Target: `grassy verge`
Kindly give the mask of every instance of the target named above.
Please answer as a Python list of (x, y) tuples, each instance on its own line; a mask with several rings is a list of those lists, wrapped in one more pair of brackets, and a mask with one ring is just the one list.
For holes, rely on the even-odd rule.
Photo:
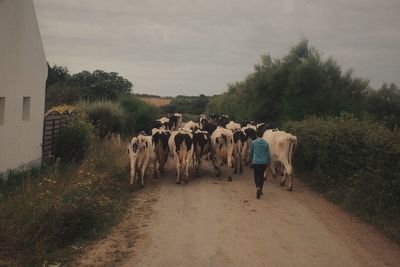
[(87, 242), (104, 234), (106, 229), (109, 229), (126, 209), (128, 201), (132, 195), (128, 186), (129, 166), (125, 146), (117, 145), (108, 141), (97, 141), (91, 147), (81, 164), (69, 164), (18, 174), (10, 177), (9, 182), (3, 182), (0, 186), (0, 266), (39, 266), (69, 262), (76, 255), (80, 253), (81, 249)]
[(314, 117), (298, 122), (290, 122), (285, 125), (286, 129), (298, 137), (299, 143), (294, 159), (295, 169), (302, 174), (301, 178), (328, 199), (338, 204), (348, 211), (375, 225), (395, 241), (400, 242), (400, 133), (398, 129), (390, 130), (382, 124), (366, 120), (359, 120), (344, 116), (337, 118), (318, 118)]

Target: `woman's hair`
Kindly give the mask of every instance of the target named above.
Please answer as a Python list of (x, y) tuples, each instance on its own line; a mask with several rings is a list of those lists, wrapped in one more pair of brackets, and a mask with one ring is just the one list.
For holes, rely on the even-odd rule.
[(258, 137), (262, 138), (264, 133), (265, 132), (261, 129), (257, 129), (256, 133), (257, 137)]

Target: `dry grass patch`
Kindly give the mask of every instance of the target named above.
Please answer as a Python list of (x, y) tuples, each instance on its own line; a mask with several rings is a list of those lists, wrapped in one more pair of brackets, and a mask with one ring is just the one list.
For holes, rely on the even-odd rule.
[(171, 100), (170, 98), (165, 98), (147, 97), (137, 97), (140, 99), (146, 102), (147, 103), (157, 107), (164, 106), (170, 104)]

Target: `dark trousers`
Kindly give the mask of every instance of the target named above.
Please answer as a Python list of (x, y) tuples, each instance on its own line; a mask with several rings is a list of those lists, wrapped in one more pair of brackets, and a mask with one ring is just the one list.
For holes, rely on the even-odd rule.
[(254, 179), (256, 187), (261, 189), (261, 190), (263, 189), (264, 181), (264, 173), (266, 169), (267, 165), (265, 164), (253, 164), (254, 174)]

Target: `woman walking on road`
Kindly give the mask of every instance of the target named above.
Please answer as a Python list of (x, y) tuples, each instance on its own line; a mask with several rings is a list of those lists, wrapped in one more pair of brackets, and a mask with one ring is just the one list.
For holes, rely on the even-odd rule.
[(252, 143), (251, 148), (251, 154), (250, 152), (251, 158), (252, 166), (254, 170), (254, 179), (257, 190), (256, 196), (259, 200), (262, 194), (262, 191), (264, 183), (264, 174), (267, 167), (271, 162), (271, 158), (268, 144), (262, 137), (264, 132), (258, 129), (256, 133), (257, 137)]

